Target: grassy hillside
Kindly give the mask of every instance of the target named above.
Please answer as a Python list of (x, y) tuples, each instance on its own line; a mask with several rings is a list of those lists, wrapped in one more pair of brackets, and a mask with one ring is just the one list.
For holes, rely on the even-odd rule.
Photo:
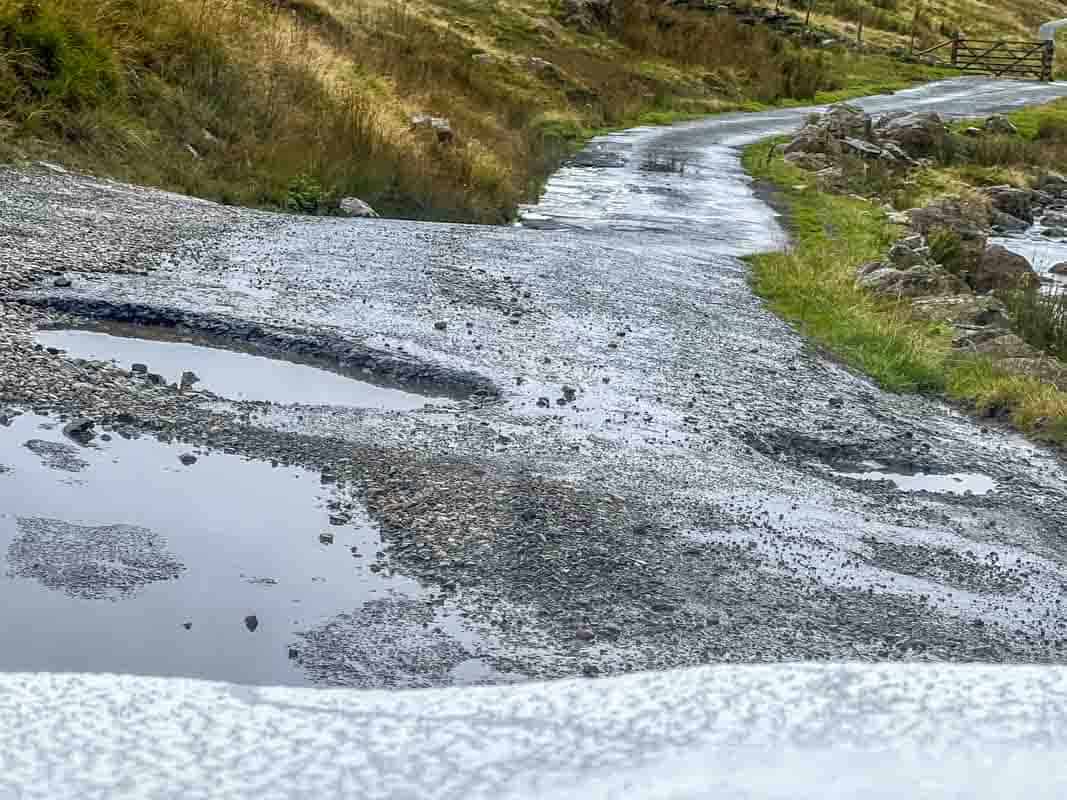
[[(559, 23), (559, 0), (0, 0), (0, 159), (52, 159), (76, 168), (235, 203), (321, 211), (347, 193), (361, 196), (387, 214), (454, 220), (503, 221), (523, 199), (534, 197), (544, 177), (576, 142), (595, 129), (769, 103), (810, 101), (815, 95), (887, 87), (925, 73), (878, 58), (809, 50), (723, 15), (671, 11), (658, 0), (630, 0), (610, 24), (584, 33)], [(432, 130), (411, 128), (412, 114), (448, 117), (455, 137), (443, 143)]]

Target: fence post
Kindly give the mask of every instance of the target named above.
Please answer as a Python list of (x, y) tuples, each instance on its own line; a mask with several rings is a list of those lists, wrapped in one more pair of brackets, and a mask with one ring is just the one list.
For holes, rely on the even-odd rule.
[(959, 59), (959, 52), (961, 41), (961, 36), (959, 32), (954, 33), (951, 51), (951, 63), (953, 67), (957, 67)]
[(809, 0), (807, 7), (806, 15), (805, 20), (805, 27), (810, 29), (810, 21), (815, 0)]
[(1042, 80), (1050, 83), (1053, 79), (1053, 75), (1055, 56), (1055, 44), (1054, 39), (1044, 42), (1042, 76)]
[(914, 55), (914, 48), (917, 35), (917, 29), (923, 7), (921, 2), (916, 4), (911, 27), (909, 50), (909, 55)]
[(865, 16), (864, 8), (862, 5), (859, 10), (859, 16), (857, 32), (857, 45), (862, 47)]

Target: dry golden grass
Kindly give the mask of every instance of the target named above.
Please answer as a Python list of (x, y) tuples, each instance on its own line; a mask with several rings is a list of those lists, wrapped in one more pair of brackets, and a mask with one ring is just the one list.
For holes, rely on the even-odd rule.
[[(488, 222), (505, 221), (522, 200), (535, 197), (544, 178), (579, 141), (596, 129), (770, 103), (831, 99), (826, 93), (895, 88), (904, 69), (884, 60), (813, 52), (728, 18), (670, 11), (657, 0), (631, 0), (614, 29), (586, 36), (555, 21), (555, 0), (0, 0), (0, 154), (10, 158), (47, 157), (81, 169), (236, 203), (323, 211), (345, 194), (359, 195), (388, 215)], [(418, 112), (448, 117), (456, 140), (442, 145), (430, 131), (410, 129), (410, 117)], [(912, 80), (925, 73), (909, 67)]]

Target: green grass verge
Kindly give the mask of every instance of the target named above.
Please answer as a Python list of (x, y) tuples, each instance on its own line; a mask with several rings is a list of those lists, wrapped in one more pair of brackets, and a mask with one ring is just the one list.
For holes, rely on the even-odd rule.
[(952, 349), (948, 329), (913, 320), (905, 303), (882, 301), (855, 287), (855, 269), (864, 263), (881, 258), (892, 241), (899, 237), (903, 230), (889, 223), (882, 211), (871, 202), (822, 192), (815, 186), (811, 174), (793, 167), (774, 154), (774, 141), (748, 147), (744, 155), (744, 166), (755, 178), (775, 184), (787, 212), (795, 243), (789, 251), (751, 256), (753, 289), (768, 302), (770, 308), (850, 367), (868, 375), (887, 391), (928, 393), (957, 401), (978, 413), (1007, 414), (1018, 428), (1045, 440), (1067, 443), (1067, 394), (1032, 378), (1006, 373), (989, 360), (961, 356)]

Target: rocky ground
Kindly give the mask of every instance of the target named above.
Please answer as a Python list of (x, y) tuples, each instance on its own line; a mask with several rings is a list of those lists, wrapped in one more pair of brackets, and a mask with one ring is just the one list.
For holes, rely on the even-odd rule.
[[(898, 212), (886, 203), (889, 218), (909, 230), (881, 259), (861, 266), (857, 272), (857, 286), (874, 294), (894, 300), (910, 300), (914, 318), (952, 327), (954, 348), (991, 357), (1005, 371), (1039, 379), (1063, 389), (1067, 387), (1067, 364), (1027, 343), (1014, 329), (1002, 293), (1039, 290), (1043, 282), (1050, 285), (1048, 291), (1063, 291), (1056, 277), (1067, 270), (1067, 264), (1052, 264), (1048, 275), (1040, 275), (1026, 257), (1006, 247), (1015, 241), (993, 238), (1036, 231), (1050, 243), (1067, 237), (1060, 223), (1067, 222), (1067, 178), (1046, 166), (1033, 188), (999, 185), (933, 199), (921, 207)], [(839, 104), (812, 118), (783, 148), (786, 161), (813, 173), (813, 177), (826, 192), (850, 193), (849, 159), (891, 170), (900, 179), (917, 166), (928, 165), (953, 135), (938, 112), (896, 112), (875, 117), (854, 106)], [(997, 114), (966, 130), (966, 137), (1015, 136), (1019, 132), (1007, 117)]]
[[(313, 469), (338, 486), (342, 504), (364, 507), (384, 535), (378, 568), (417, 578), (479, 633), (478, 653), (500, 673), (534, 677), (591, 675), (710, 662), (814, 659), (1060, 662), (1067, 650), (1059, 608), (1067, 576), (1062, 530), (1067, 521), (1067, 477), (1057, 457), (1000, 430), (988, 430), (932, 401), (888, 395), (813, 351), (751, 295), (740, 255), (784, 242), (773, 211), (754, 197), (731, 145), (799, 126), (805, 111), (729, 117), (676, 129), (609, 136), (557, 177), (525, 230), (293, 217), (250, 212), (34, 167), (0, 171), (3, 226), (0, 232), (0, 411), (8, 420), (26, 411), (94, 422), (94, 435), (143, 434)], [(186, 327), (234, 348), (309, 360), (345, 373), (458, 398), (457, 405), (404, 413), (227, 402), (151, 380), (118, 364), (84, 363), (34, 346), (35, 328), (109, 320)], [(471, 651), (441, 632), (426, 644), (420, 609), (368, 604), (307, 630), (297, 660), (323, 683), (394, 686), (398, 672), (418, 670), (431, 684)], [(870, 102), (874, 108), (927, 105), (953, 114), (998, 110), (1039, 96), (1009, 83), (961, 82)], [(350, 667), (393, 622), (424, 633), (411, 659), (382, 657), (374, 674)], [(979, 475), (996, 485), (988, 494), (902, 490), (892, 477)]]

